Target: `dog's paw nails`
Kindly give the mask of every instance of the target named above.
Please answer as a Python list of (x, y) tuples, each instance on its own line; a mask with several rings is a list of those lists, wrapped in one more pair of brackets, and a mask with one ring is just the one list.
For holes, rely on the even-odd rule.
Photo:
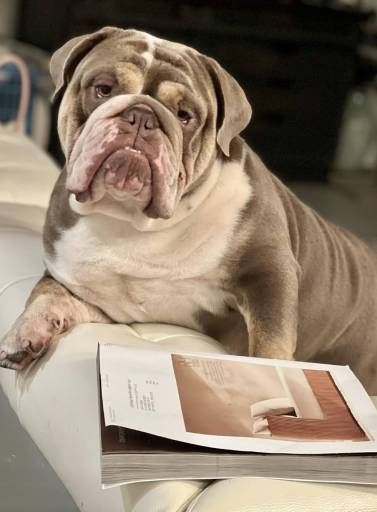
[(45, 354), (47, 350), (52, 338), (52, 334), (50, 332), (43, 334), (36, 335), (28, 339), (23, 339), (22, 346), (26, 351), (32, 358), (32, 359), (36, 359), (40, 357)]
[(66, 318), (62, 318), (64, 319), (53, 317), (55, 318), (51, 318), (50, 321), (52, 325), (56, 331), (56, 334), (61, 334), (67, 330), (69, 326), (69, 323), (67, 319)]
[(14, 353), (8, 354), (3, 351), (0, 356), (1, 357), (0, 362), (0, 367), (3, 368), (15, 370), (20, 370), (24, 368), (32, 359), (30, 355), (25, 351), (21, 351)]
[(0, 360), (0, 368), (9, 369), (13, 369), (10, 367), (10, 363), (6, 360), (8, 359), (3, 359), (5, 360)]
[(44, 316), (40, 315), (30, 316), (21, 316), (9, 332), (0, 342), (0, 366), (4, 368), (8, 368), (17, 370), (21, 369), (31, 361), (39, 358), (46, 353), (53, 337), (56, 333), (53, 324), (47, 320)]
[(18, 352), (7, 354), (7, 359), (13, 363), (20, 364), (24, 361), (25, 358), (27, 358), (28, 354), (26, 351), (18, 351)]
[(47, 347), (41, 344), (40, 344), (33, 347), (29, 346), (31, 347), (26, 348), (26, 352), (30, 355), (32, 359), (37, 359), (44, 355), (46, 353), (47, 349)]
[(38, 354), (43, 347), (43, 345), (42, 344), (38, 344), (33, 347), (30, 340), (25, 340), (22, 342), (22, 346), (25, 350), (27, 354), (28, 354), (34, 359), (38, 358)]

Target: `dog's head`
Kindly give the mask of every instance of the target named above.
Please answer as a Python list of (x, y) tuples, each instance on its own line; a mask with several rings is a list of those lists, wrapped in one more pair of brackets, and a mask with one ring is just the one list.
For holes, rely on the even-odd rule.
[(244, 129), (250, 120), (251, 108), (242, 90), (235, 80), (214, 61), (185, 46), (158, 39), (141, 32), (107, 27), (93, 34), (73, 39), (54, 54), (51, 63), (51, 73), (56, 85), (55, 97), (63, 94), (58, 125), (60, 138), (67, 160), (67, 187), (80, 203), (97, 203), (105, 199), (130, 202), (149, 217), (167, 219), (172, 216), (179, 201), (212, 166), (220, 150), (227, 157), (231, 141)]

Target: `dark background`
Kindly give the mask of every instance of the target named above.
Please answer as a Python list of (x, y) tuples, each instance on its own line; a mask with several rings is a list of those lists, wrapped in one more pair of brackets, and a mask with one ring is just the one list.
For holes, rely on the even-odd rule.
[[(368, 16), (357, 10), (323, 1), (231, 0), (216, 1), (148, 0), (22, 0), (18, 36), (20, 40), (52, 52), (72, 37), (88, 33), (107, 25), (139, 29), (160, 37), (184, 43), (218, 60), (238, 81), (244, 89), (253, 108), (253, 119), (243, 135), (254, 150), (259, 154), (270, 169), (285, 180), (301, 180), (326, 181), (332, 164), (347, 94), (366, 69), (359, 57), (358, 47), (364, 36), (362, 26)], [(56, 132), (53, 128), (49, 151), (62, 162)]]

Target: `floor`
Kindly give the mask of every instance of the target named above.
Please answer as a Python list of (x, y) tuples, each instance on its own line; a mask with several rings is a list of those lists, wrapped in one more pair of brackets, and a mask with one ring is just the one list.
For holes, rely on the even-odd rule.
[(3, 392), (0, 387), (0, 429), (1, 433), (0, 438), (0, 511), (5, 512), (80, 512), (73, 500), (49, 464), (19, 422)]
[[(78, 509), (54, 472), (27, 434), (22, 428), (0, 389), (1, 432), (0, 439), (0, 509), (9, 512), (78, 512)], [(349, 229), (363, 238), (377, 250), (377, 185), (370, 178), (346, 179), (334, 176), (331, 184), (294, 183), (290, 185), (293, 191), (305, 202), (321, 213), (327, 219)]]

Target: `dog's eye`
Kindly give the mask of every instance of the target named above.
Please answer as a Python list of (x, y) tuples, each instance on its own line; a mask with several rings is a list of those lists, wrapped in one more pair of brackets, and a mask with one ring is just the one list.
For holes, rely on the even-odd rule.
[(187, 124), (189, 121), (191, 117), (189, 113), (183, 110), (179, 110), (178, 112), (178, 116), (180, 120), (183, 124)]
[(112, 89), (112, 87), (107, 85), (100, 85), (102, 86), (98, 86), (95, 88), (97, 97), (100, 98), (105, 98), (110, 96)]

